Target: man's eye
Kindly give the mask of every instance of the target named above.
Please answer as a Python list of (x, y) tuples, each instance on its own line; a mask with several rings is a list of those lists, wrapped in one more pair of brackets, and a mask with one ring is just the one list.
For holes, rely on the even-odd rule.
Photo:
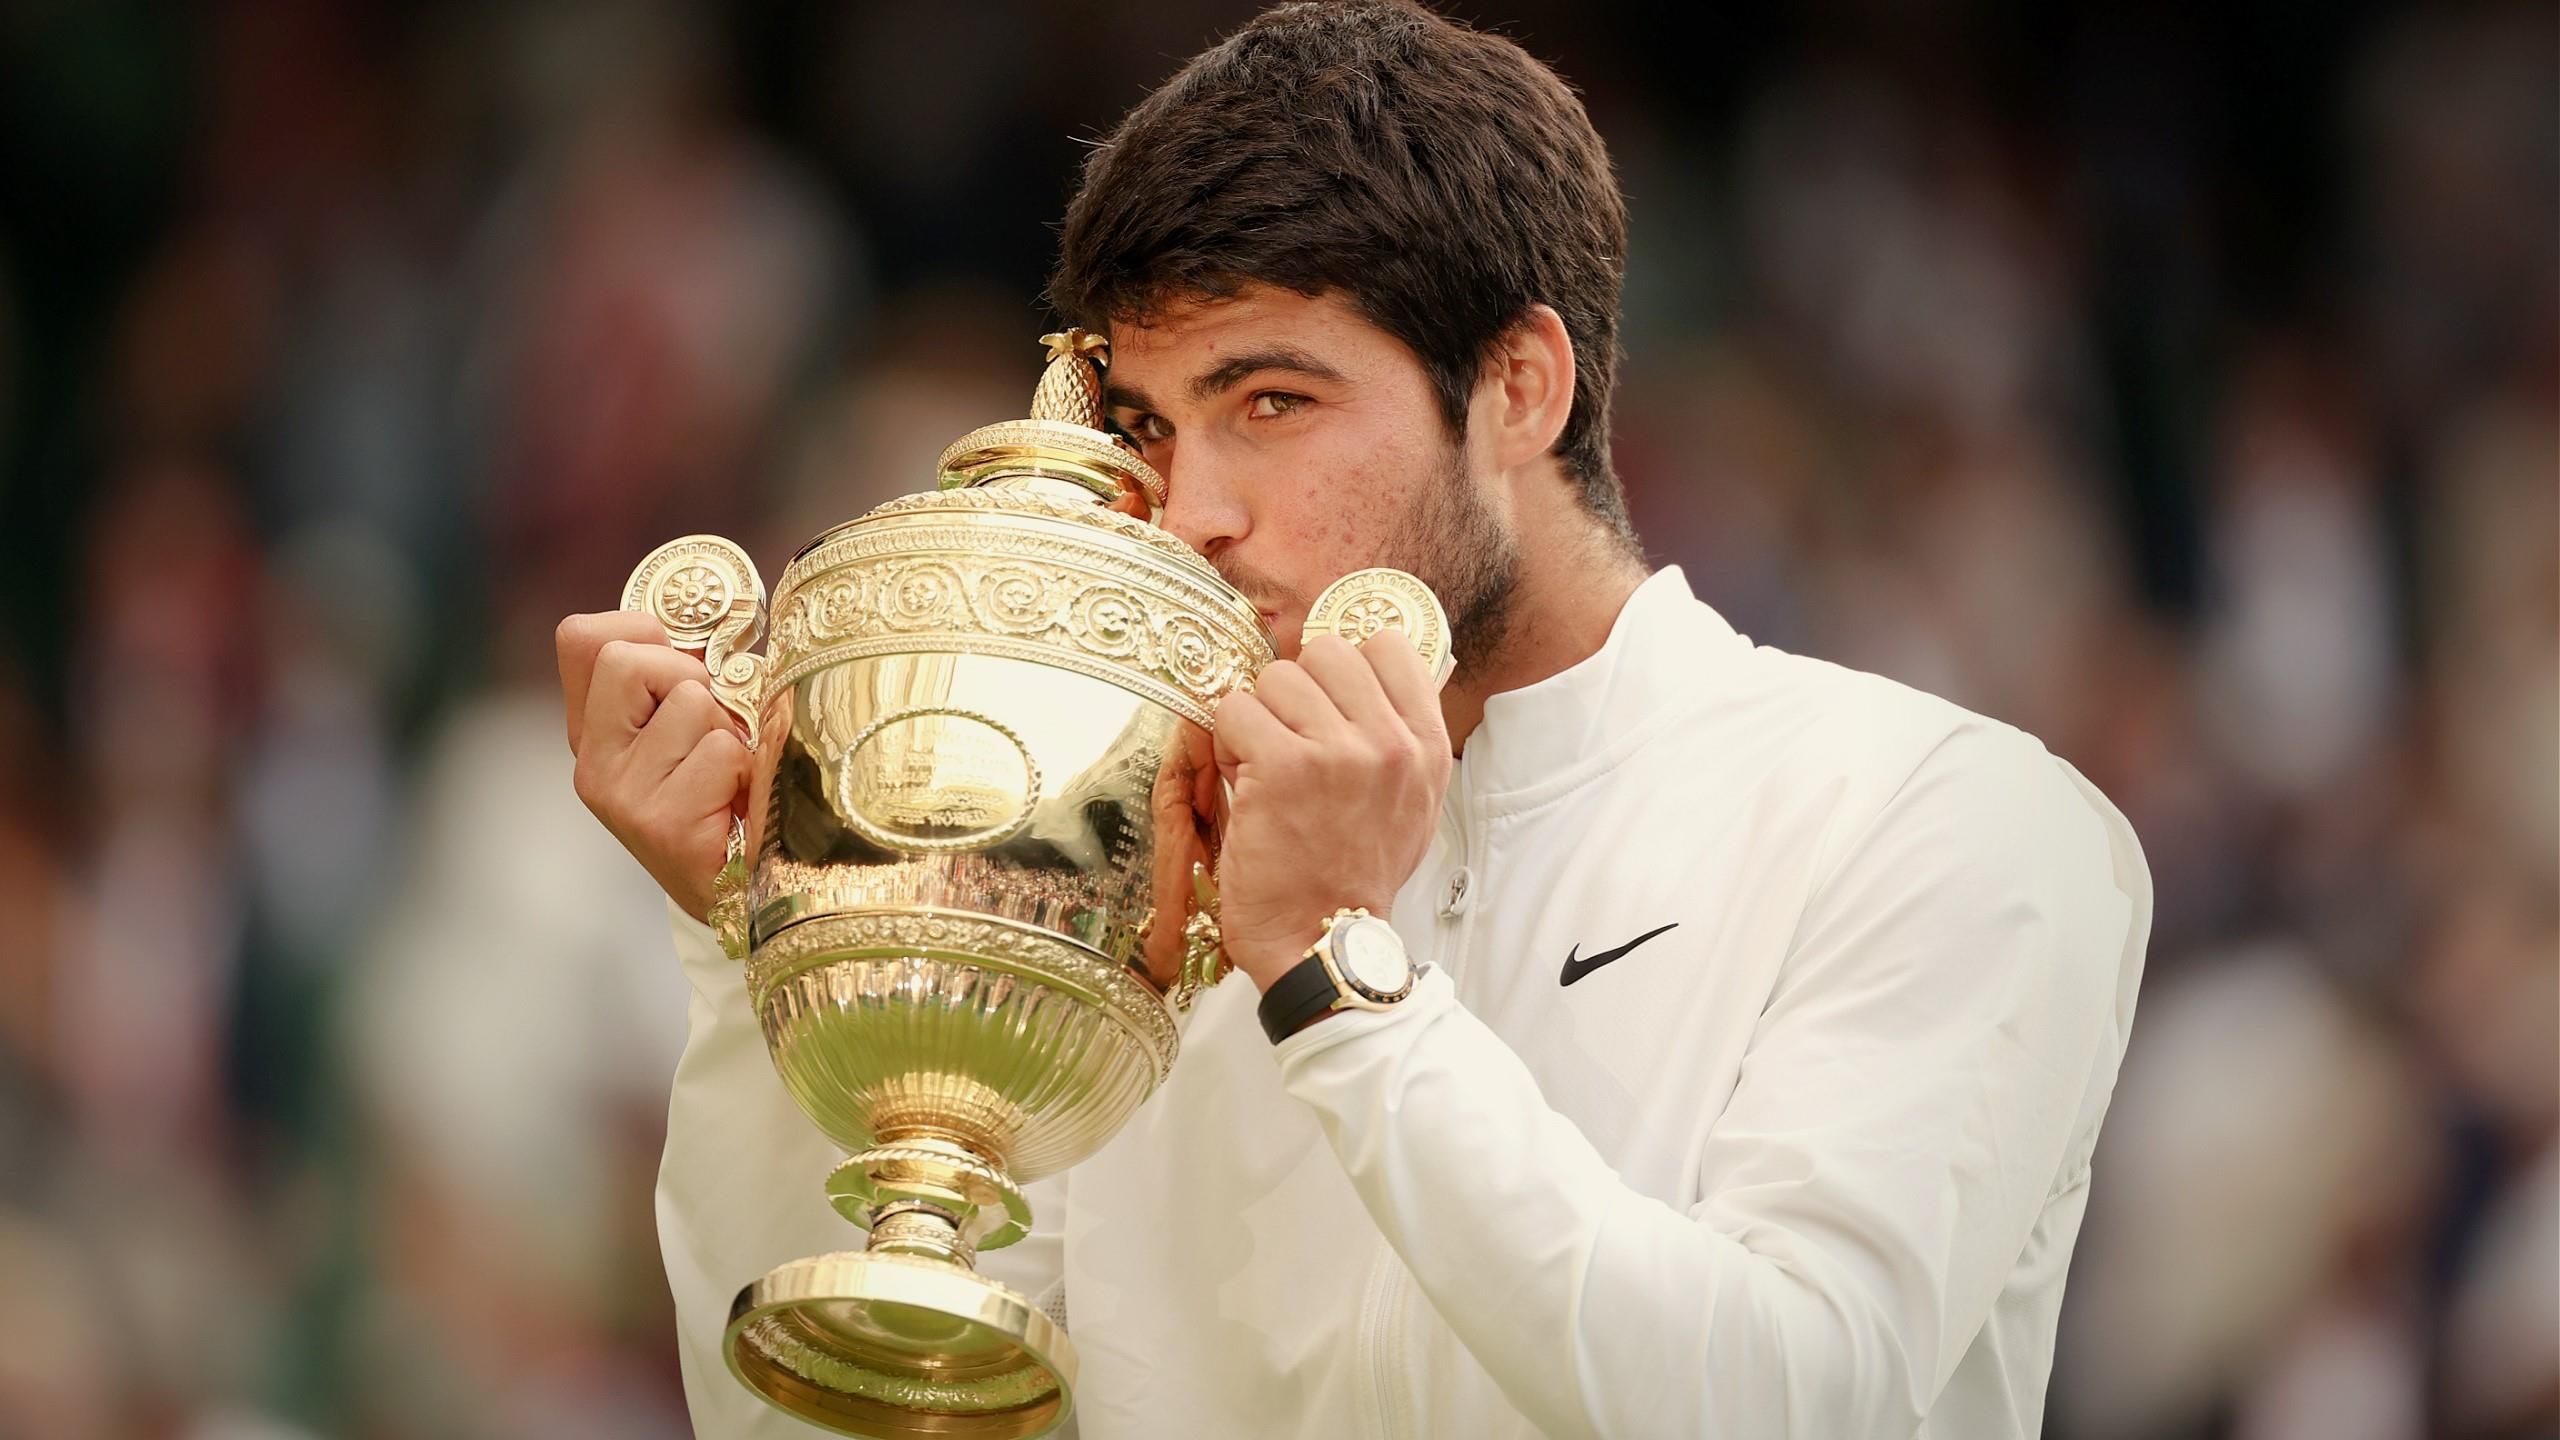
[(1147, 413), (1135, 416), (1123, 425), (1125, 432), (1133, 439), (1143, 444), (1171, 439), (1172, 427), (1158, 415)]
[(1248, 412), (1253, 419), (1272, 418), (1295, 410), (1306, 404), (1306, 397), (1285, 392), (1274, 392), (1266, 391), (1255, 394), (1249, 403)]

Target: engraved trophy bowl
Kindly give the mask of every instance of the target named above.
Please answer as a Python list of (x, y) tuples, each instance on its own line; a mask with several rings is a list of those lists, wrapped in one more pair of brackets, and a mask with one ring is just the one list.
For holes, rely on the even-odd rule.
[(623, 597), (705, 658), (715, 695), (744, 721), (753, 755), (748, 805), (710, 917), (747, 984), (777, 1074), (813, 1123), (850, 1156), (825, 1182), (833, 1207), (869, 1234), (867, 1248), (790, 1262), (744, 1286), (733, 1305), (724, 1348), (735, 1376), (769, 1402), (815, 1424), (854, 1435), (1012, 1437), (1045, 1434), (1071, 1413), (1076, 1358), (1064, 1331), (1034, 1304), (973, 1270), (974, 1253), (1018, 1240), (1031, 1218), (1019, 1187), (1097, 1151), (1166, 1076), (1178, 1049), (1174, 1014), (1223, 972), (1215, 935), (1213, 873), (1222, 807), (1208, 736), (1216, 703), (1270, 661), (1273, 645), (1254, 607), (1172, 534), (1115, 507), (1162, 504), (1162, 483), (1133, 450), (1102, 431), (1097, 337), (1056, 335), (1031, 418), (980, 428), (944, 453), (939, 491), (898, 498), (819, 536), (788, 563), (768, 606), (753, 563), (729, 541), (693, 535), (659, 548), (636, 569)]

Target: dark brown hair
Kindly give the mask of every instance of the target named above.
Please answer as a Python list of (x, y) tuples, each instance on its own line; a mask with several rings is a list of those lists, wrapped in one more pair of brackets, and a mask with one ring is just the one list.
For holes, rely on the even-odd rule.
[(1191, 62), (1131, 111), (1088, 159), (1066, 217), (1050, 301), (1073, 322), (1096, 326), (1144, 319), (1169, 302), (1229, 295), (1249, 282), (1341, 297), (1420, 357), (1453, 433), (1462, 431), (1472, 390), (1495, 346), (1541, 301), (1558, 311), (1575, 350), (1576, 395), (1556, 450), (1589, 510), (1623, 534), (1629, 528), (1607, 445), (1623, 275), (1625, 212), (1606, 149), (1569, 86), (1514, 44), (1394, 0), (1318, 0), (1275, 7)]

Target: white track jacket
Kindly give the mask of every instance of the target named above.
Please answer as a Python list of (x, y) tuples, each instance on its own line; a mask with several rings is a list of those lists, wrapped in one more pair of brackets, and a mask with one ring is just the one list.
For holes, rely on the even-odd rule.
[[(1082, 1440), (1152, 1437), (1717, 1437), (1721, 1440), (1992, 1440), (2038, 1433), (2064, 1279), (2091, 1181), (2091, 1157), (2126, 1043), (2150, 920), (2150, 883), (2134, 835), (2106, 799), (2030, 736), (1895, 683), (1749, 643), (1665, 569), (1635, 592), (1599, 653), (1548, 680), (1492, 698), (1455, 771), (1436, 842), (1397, 898), (1392, 921), (1427, 974), (1394, 1012), (1336, 1014), (1274, 1048), (1256, 1024), (1251, 982), (1232, 977), (1190, 1016), (1172, 1077), (1104, 1151), (1031, 1192), (1040, 1230), (980, 1266), (1029, 1296), (1062, 1302), (1082, 1367), (1074, 1398)], [(693, 1419), (705, 1440), (816, 1434), (754, 1399), (725, 1372), (719, 1345), (731, 1295), (775, 1263), (863, 1243), (823, 1202), (822, 1179), (841, 1157), (795, 1108), (771, 1070), (740, 976), (700, 925), (678, 916), (676, 940), (695, 993), (671, 1105), (657, 1206)]]

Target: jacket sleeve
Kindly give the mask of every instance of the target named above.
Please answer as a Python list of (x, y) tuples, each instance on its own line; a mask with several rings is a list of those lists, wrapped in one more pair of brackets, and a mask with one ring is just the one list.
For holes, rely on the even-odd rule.
[[(844, 1156), (795, 1105), (773, 1068), (747, 998), (742, 968), (721, 950), (710, 929), (670, 905), (676, 948), (692, 990), (686, 1045), (675, 1072), (656, 1196), (656, 1215), (664, 1264), (674, 1299), (682, 1380), (695, 1433), (704, 1440), (804, 1440), (827, 1433), (766, 1405), (727, 1372), (722, 1346), (731, 1301), (741, 1288), (788, 1260), (863, 1247), (864, 1234), (835, 1214), (824, 1196), (824, 1181)], [(1062, 1175), (1024, 1186), (1035, 1227), (1021, 1242), (979, 1255), (977, 1269), (1063, 1317), (1061, 1224), (1066, 1200)]]
[(2047, 1198), (2086, 1157), (2122, 1050), (2149, 912), (2149, 884), (2128, 829), (2086, 783), (2017, 732), (1984, 728), (1951, 735), (1924, 758), (1812, 893), (1729, 1100), (1699, 1150), (1698, 1202), (1685, 1210), (1627, 1188), (1569, 1119), (1548, 1108), (1524, 1063), (1459, 1003), (1445, 974), (1426, 974), (1413, 1000), (1391, 1012), (1336, 1015), (1280, 1047), (1284, 1085), (1314, 1110), (1366, 1206), (1436, 1309), (1519, 1409), (1551, 1436), (1721, 1435), (1832, 1440), (1912, 1435), (1989, 1313)]

